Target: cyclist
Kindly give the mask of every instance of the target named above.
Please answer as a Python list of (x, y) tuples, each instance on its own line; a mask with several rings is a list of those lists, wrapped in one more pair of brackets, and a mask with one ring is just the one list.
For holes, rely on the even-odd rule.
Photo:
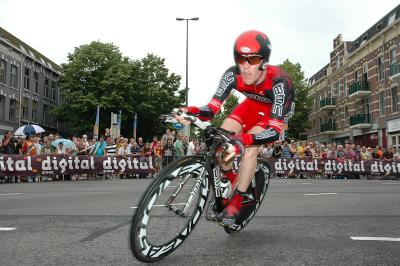
[[(229, 96), (233, 88), (248, 97), (235, 108), (233, 112), (225, 119), (221, 127), (226, 130), (234, 132), (233, 138), (238, 139), (245, 145), (246, 149), (241, 161), (238, 174), (238, 186), (232, 199), (222, 212), (216, 215), (217, 220), (222, 224), (228, 226), (234, 224), (237, 218), (243, 202), (243, 198), (250, 184), (256, 168), (257, 156), (262, 150), (264, 144), (272, 143), (278, 139), (286, 120), (293, 111), (294, 107), (294, 91), (289, 77), (281, 68), (268, 64), (271, 51), (271, 45), (269, 39), (264, 33), (257, 31), (248, 31), (241, 34), (236, 40), (234, 46), (234, 53), (235, 65), (231, 67), (223, 74), (216, 92), (208, 104), (200, 108), (192, 106), (185, 108), (180, 108), (183, 112), (198, 116), (200, 120), (210, 120), (219, 112), (222, 104)], [(221, 166), (225, 176), (232, 181), (237, 178), (229, 161), (238, 151), (236, 147), (225, 152)], [(186, 125), (191, 123), (180, 116), (176, 116), (177, 120)]]

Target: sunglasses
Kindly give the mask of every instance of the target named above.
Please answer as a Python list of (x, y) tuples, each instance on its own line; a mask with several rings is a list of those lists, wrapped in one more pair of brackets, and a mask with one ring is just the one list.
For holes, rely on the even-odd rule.
[(236, 61), (240, 64), (243, 64), (247, 61), (250, 65), (256, 65), (261, 63), (264, 58), (260, 56), (245, 56), (239, 55), (236, 57)]

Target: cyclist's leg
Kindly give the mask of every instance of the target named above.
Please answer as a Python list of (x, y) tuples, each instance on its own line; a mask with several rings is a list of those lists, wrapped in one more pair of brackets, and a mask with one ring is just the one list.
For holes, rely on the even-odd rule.
[(223, 122), (221, 128), (222, 128), (229, 131), (235, 132), (235, 134), (239, 134), (241, 133), (243, 129), (242, 124), (241, 125), (238, 121), (228, 117)]
[[(247, 189), (251, 182), (251, 180), (254, 175), (257, 164), (257, 158), (258, 154), (262, 151), (262, 145), (253, 145), (247, 147), (244, 155), (241, 160), (239, 168), (238, 181), (238, 190), (243, 192), (247, 191)], [(255, 134), (264, 131), (265, 129), (259, 126), (255, 126), (246, 133)]]
[[(238, 121), (231, 118), (226, 118), (223, 122), (221, 128), (235, 133), (235, 135), (238, 134), (242, 133), (243, 128), (241, 124)], [(223, 171), (228, 171), (232, 169), (232, 162), (224, 163), (223, 164), (222, 159), (220, 159), (219, 162)]]
[[(252, 146), (248, 146), (245, 151), (245, 154), (242, 156), (239, 168), (238, 181), (238, 186), (236, 192), (227, 206), (222, 212), (216, 215), (216, 219), (222, 224), (226, 226), (233, 225), (239, 217), (239, 213), (244, 199), (244, 194), (250, 184), (256, 168), (257, 162), (257, 158), (258, 154), (262, 151), (262, 145), (257, 146), (256, 145)], [(260, 132), (264, 130), (261, 126), (255, 126), (246, 132), (253, 134)]]

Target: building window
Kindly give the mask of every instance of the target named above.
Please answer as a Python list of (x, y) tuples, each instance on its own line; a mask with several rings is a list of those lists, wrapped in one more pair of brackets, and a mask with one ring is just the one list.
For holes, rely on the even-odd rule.
[(39, 92), (39, 74), (38, 72), (34, 72), (34, 92), (37, 93)]
[(390, 53), (390, 65), (395, 65), (397, 62), (396, 52), (396, 48), (395, 48), (391, 50)]
[(28, 98), (24, 98), (22, 104), (22, 119), (27, 120), (29, 120), (29, 100)]
[(394, 113), (398, 112), (398, 100), (397, 91), (397, 87), (393, 87), (392, 89), (391, 87), (391, 96), (392, 94), (391, 101), (391, 105), (392, 113)]
[(5, 61), (1, 59), (0, 60), (0, 83), (6, 83), (6, 61)]
[(9, 108), (9, 120), (12, 121), (16, 121), (17, 116), (16, 115), (17, 105), (17, 101), (14, 99), (10, 99)]
[(389, 65), (390, 72), (390, 76), (392, 76), (400, 72), (400, 64), (397, 64), (396, 49), (395, 47), (394, 49), (390, 50), (389, 54), (390, 56), (390, 67)]
[(378, 66), (377, 65), (378, 69), (378, 80), (380, 80), (384, 79), (384, 60), (383, 56), (382, 56), (378, 58), (377, 62)]
[(51, 106), (49, 105), (44, 105), (43, 108), (43, 124), (53, 126), (55, 125), (55, 120), (54, 116), (50, 114), (51, 108)]
[(17, 66), (13, 65), (11, 65), (10, 82), (10, 87), (17, 88)]
[(365, 64), (363, 70), (363, 79), (364, 81), (368, 81), (368, 64)]
[(1, 96), (0, 94), (0, 119), (5, 119), (5, 100), (6, 100), (5, 96)]
[(355, 82), (358, 82), (359, 78), (359, 71), (358, 70), (354, 72), (354, 78)]
[(51, 89), (51, 98), (54, 102), (56, 99), (56, 94), (57, 82), (53, 80), (52, 82)]
[(49, 81), (49, 79), (47, 78), (45, 78), (44, 89), (44, 97), (49, 98), (50, 96)]
[(394, 149), (395, 147), (398, 152), (400, 148), (400, 134), (396, 134), (398, 135), (391, 135), (391, 141), (390, 145), (394, 147)]
[(370, 112), (369, 106), (370, 100), (371, 99), (367, 98), (363, 100), (362, 103), (362, 113), (365, 114), (369, 114)]
[(394, 14), (391, 14), (388, 20), (388, 25), (390, 25), (394, 22), (396, 17), (396, 13), (392, 13)]
[(38, 102), (36, 101), (32, 101), (32, 121), (37, 122), (38, 122)]
[(43, 108), (43, 124), (48, 125), (50, 125), (51, 121), (50, 120), (50, 114), (49, 116), (50, 109), (48, 105), (44, 105)]
[(30, 88), (29, 84), (30, 82), (29, 83), (30, 79), (30, 69), (25, 67), (24, 74), (24, 89), (25, 89), (29, 90)]
[(340, 57), (338, 57), (336, 61), (336, 66), (338, 70), (342, 65), (342, 58)]
[(342, 92), (341, 80), (338, 80), (337, 85), (338, 90), (338, 94), (337, 94), (339, 98), (341, 96)]
[(383, 91), (379, 92), (379, 112), (380, 116), (386, 115), (385, 114), (385, 93), (386, 92)]

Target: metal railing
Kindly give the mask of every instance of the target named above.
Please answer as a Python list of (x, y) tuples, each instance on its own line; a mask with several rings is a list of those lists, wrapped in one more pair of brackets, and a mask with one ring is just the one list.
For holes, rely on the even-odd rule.
[(349, 87), (349, 95), (351, 95), (357, 92), (362, 91), (370, 91), (369, 84), (369, 82), (367, 81), (357, 81)]
[(371, 119), (370, 114), (360, 114), (350, 117), (350, 126), (352, 126), (360, 124), (367, 124), (371, 123)]
[(321, 132), (332, 131), (336, 131), (337, 129), (337, 124), (335, 123), (324, 123), (326, 124), (322, 124), (320, 128), (322, 130), (320, 130)]
[(332, 98), (327, 98), (320, 100), (320, 108), (322, 108), (328, 105), (336, 105), (336, 98), (334, 97)]

